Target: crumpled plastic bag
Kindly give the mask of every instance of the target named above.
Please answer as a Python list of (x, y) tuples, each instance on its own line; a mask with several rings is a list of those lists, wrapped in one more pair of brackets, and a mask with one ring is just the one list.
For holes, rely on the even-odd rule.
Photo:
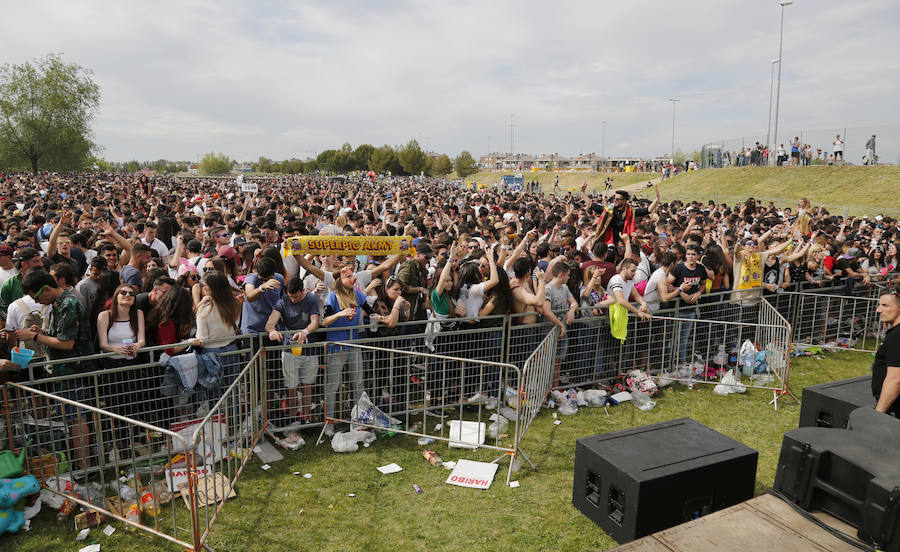
[(743, 375), (748, 377), (752, 375), (757, 353), (759, 352), (755, 345), (749, 340), (745, 340), (741, 346), (739, 354)]
[(338, 432), (332, 437), (331, 444), (333, 450), (338, 453), (355, 452), (359, 449), (359, 442), (370, 443), (376, 440), (376, 436), (373, 432), (358, 430), (353, 430), (346, 432)]
[(359, 400), (351, 411), (351, 421), (356, 423), (351, 423), (350, 430), (356, 430), (363, 427), (355, 424), (364, 424), (387, 429), (400, 426), (401, 421), (395, 418), (389, 416), (372, 403), (367, 394), (363, 392)]
[(582, 391), (578, 391), (576, 395), (577, 397), (577, 406), (600, 407), (605, 405), (607, 401), (606, 398), (607, 394), (606, 390), (592, 389)]
[(560, 415), (572, 415), (578, 413), (578, 408), (577, 395), (574, 389), (569, 389), (564, 393), (558, 390), (553, 390), (552, 394), (558, 405), (558, 411)]
[(713, 390), (715, 394), (726, 395), (732, 393), (743, 393), (746, 391), (746, 387), (737, 380), (733, 369), (727, 372), (722, 378), (719, 384), (716, 385)]
[(488, 425), (487, 434), (490, 438), (496, 439), (501, 435), (507, 431), (509, 420), (503, 416), (495, 413), (490, 416), (491, 424)]
[(631, 402), (639, 409), (643, 411), (650, 410), (656, 406), (656, 402), (650, 399), (650, 395), (642, 391), (636, 390), (631, 392)]

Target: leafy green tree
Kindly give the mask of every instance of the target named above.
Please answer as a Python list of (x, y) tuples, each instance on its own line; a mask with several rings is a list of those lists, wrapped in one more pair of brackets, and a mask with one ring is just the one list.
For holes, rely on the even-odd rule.
[(214, 152), (209, 152), (204, 155), (199, 164), (199, 173), (205, 175), (217, 175), (230, 173), (233, 163), (225, 154), (217, 154)]
[(376, 149), (372, 144), (361, 144), (352, 152), (352, 163), (351, 170), (369, 170), (369, 162)]
[(92, 141), (91, 123), (99, 111), (100, 88), (91, 78), (92, 73), (76, 64), (67, 64), (55, 53), (44, 58), (19, 65), (7, 64), (0, 66), (0, 167), (18, 168), (27, 166), (36, 174), (40, 168), (67, 170), (87, 168), (93, 160), (92, 153), (99, 148)]
[(441, 176), (449, 174), (453, 171), (453, 163), (449, 157), (445, 154), (442, 154), (433, 161), (430, 173), (434, 176)]
[(477, 172), (477, 166), (475, 161), (471, 154), (464, 149), (457, 157), (455, 161), (455, 169), (456, 173), (459, 177), (464, 178)]
[(124, 169), (126, 173), (132, 174), (138, 171), (141, 167), (140, 163), (136, 160), (132, 160), (124, 163)]
[(400, 150), (397, 155), (398, 161), (405, 172), (410, 175), (417, 175), (421, 173), (426, 166), (427, 160), (427, 156), (420, 147), (417, 141), (415, 139), (408, 141), (407, 145)]
[(253, 172), (266, 173), (276, 172), (273, 167), (273, 161), (263, 156), (260, 156), (257, 162), (253, 164)]
[(373, 152), (368, 165), (369, 169), (381, 174), (389, 171), (397, 175), (402, 169), (397, 158), (397, 152), (390, 146), (384, 145)]

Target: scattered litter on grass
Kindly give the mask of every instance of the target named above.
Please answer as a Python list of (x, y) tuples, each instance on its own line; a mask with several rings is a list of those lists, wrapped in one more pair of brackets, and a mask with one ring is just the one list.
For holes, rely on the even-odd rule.
[(643, 411), (650, 410), (656, 406), (656, 402), (651, 400), (649, 395), (645, 392), (637, 390), (631, 393), (631, 400), (635, 407)]
[(301, 475), (301, 473), (302, 472), (297, 471), (293, 472), (293, 475)]
[(499, 435), (506, 431), (509, 423), (508, 419), (501, 415), (494, 413), (489, 418), (492, 423), (488, 427), (488, 436), (494, 439), (498, 438)]
[(333, 509), (334, 505), (333, 504), (329, 504), (328, 508), (331, 509)]
[(268, 464), (264, 464), (260, 466), (261, 468), (262, 469), (267, 471), (272, 467)]
[(352, 430), (348, 432), (340, 432), (335, 434), (332, 438), (331, 445), (333, 450), (340, 453), (349, 452), (356, 452), (359, 447), (358, 442), (369, 443), (377, 438), (375, 434), (367, 431), (357, 430)]
[(431, 444), (435, 442), (435, 438), (426, 437), (422, 437), (417, 440), (417, 444), (420, 446), (426, 446)]
[(384, 475), (395, 473), (402, 471), (402, 467), (395, 463), (392, 463), (387, 465), (382, 466), (375, 468)]
[(93, 544), (86, 546), (79, 549), (79, 552), (100, 552), (101, 548), (100, 549), (100, 544)]
[(486, 425), (482, 422), (478, 422), (455, 420), (449, 422), (450, 427), (449, 436), (450, 440), (449, 447), (456, 448), (477, 449), (478, 445), (484, 444), (486, 435)]
[(297, 513), (299, 514), (303, 514), (304, 510), (302, 509)]
[(354, 493), (349, 493), (347, 496), (352, 498), (357, 496), (356, 495), (355, 493)]
[(479, 462), (462, 459), (457, 462), (455, 467), (446, 481), (447, 484), (465, 487), (485, 490), (490, 487), (499, 465), (494, 463)]
[(90, 530), (89, 528), (85, 528), (80, 531), (76, 537), (76, 541), (82, 541), (86, 539), (88, 535)]
[(554, 423), (554, 425), (561, 425), (562, 423), (562, 421), (560, 420), (556, 420), (552, 423)]
[(307, 473), (302, 476), (307, 479), (311, 479), (312, 478), (312, 474), (311, 473)]
[(423, 451), (423, 457), (431, 464), (436, 467), (443, 464), (443, 463), (440, 457), (434, 450), (427, 449)]
[(418, 494), (422, 494), (423, 492), (421, 488), (416, 484), (413, 484), (413, 487), (416, 493)]
[(106, 536), (110, 536), (114, 533), (116, 529), (112, 526), (111, 525), (107, 525), (103, 530), (103, 532)]
[(519, 481), (515, 480), (517, 481), (512, 481), (509, 483), (509, 487), (513, 488), (517, 488), (521, 486), (520, 485)]
[(453, 470), (456, 466), (456, 462), (454, 461), (446, 461), (442, 464), (445, 469), (449, 470)]

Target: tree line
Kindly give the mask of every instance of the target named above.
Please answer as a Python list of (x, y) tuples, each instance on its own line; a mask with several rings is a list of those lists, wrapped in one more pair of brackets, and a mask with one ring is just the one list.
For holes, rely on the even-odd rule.
[[(416, 140), (412, 139), (404, 146), (393, 147), (388, 145), (377, 147), (370, 144), (362, 144), (354, 148), (347, 142), (338, 149), (328, 149), (318, 154), (316, 158), (303, 161), (296, 159), (276, 161), (261, 156), (252, 166), (253, 172), (295, 174), (317, 172), (322, 172), (339, 174), (355, 171), (373, 171), (379, 174), (410, 175), (445, 176), (455, 171), (458, 177), (465, 177), (475, 173), (478, 169), (474, 159), (469, 151), (463, 151), (453, 160), (446, 154), (430, 155), (423, 151)], [(203, 168), (201, 161), (201, 173)]]

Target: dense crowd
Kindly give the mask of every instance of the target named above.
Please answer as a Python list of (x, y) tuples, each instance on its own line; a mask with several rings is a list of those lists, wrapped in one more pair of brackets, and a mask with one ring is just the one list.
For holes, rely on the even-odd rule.
[[(512, 325), (548, 321), (560, 328), (559, 356), (565, 356), (566, 329), (580, 316), (599, 315), (614, 304), (644, 319), (678, 301), (682, 317), (694, 316), (690, 307), (716, 297), (774, 295), (784, 290), (890, 281), (896, 271), (900, 233), (897, 220), (877, 215), (844, 219), (802, 198), (794, 205), (761, 204), (750, 198), (738, 205), (673, 201), (634, 199), (626, 192), (549, 194), (497, 189), (468, 190), (449, 180), (408, 177), (297, 177), (258, 181), (258, 193), (243, 192), (236, 180), (102, 174), (14, 174), (1, 177), (0, 309), (5, 318), (3, 358), (9, 359), (9, 349), (20, 344), (53, 361), (52, 375), (70, 374), (79, 367), (64, 360), (94, 352), (112, 353), (102, 364), (109, 368), (133, 362), (146, 345), (173, 345), (165, 351), (176, 356), (186, 343), (211, 359), (234, 348), (237, 335), (264, 334), (267, 343), (300, 346), (319, 328), (330, 328), (332, 342), (401, 331), (423, 331), (427, 319), (443, 327), (479, 327), (497, 322), (490, 315), (510, 315)], [(285, 244), (291, 237), (308, 235), (413, 236), (415, 257), (305, 256), (286, 253)], [(308, 415), (310, 391), (319, 369), (319, 359), (304, 352), (288, 381), (289, 407), (299, 420)], [(358, 355), (335, 346), (327, 356), (326, 404), (333, 404), (343, 368), (348, 368), (356, 396), (363, 387)], [(74, 385), (59, 392), (77, 400), (82, 392)]]
[[(757, 142), (752, 146), (743, 146), (740, 151), (709, 151), (708, 166), (718, 167), (727, 166), (768, 166), (771, 162), (778, 166), (809, 166), (815, 163), (829, 165), (845, 165), (844, 150), (845, 142), (838, 133), (832, 141), (831, 148), (815, 147), (796, 136), (790, 139), (787, 145), (780, 143), (775, 147)], [(866, 140), (864, 147), (865, 155), (859, 160), (862, 165), (872, 166), (878, 164), (878, 156), (876, 152), (876, 135), (874, 134)]]

